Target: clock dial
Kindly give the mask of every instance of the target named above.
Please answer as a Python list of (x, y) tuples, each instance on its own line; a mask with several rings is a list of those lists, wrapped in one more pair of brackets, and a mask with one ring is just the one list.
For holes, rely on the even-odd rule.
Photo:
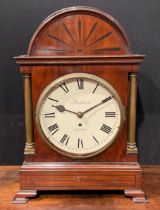
[(55, 149), (68, 156), (82, 158), (94, 155), (106, 149), (115, 139), (120, 130), (122, 123), (122, 105), (119, 96), (110, 84), (102, 79), (93, 75), (81, 73), (73, 73), (59, 78), (53, 82), (44, 90), (39, 99), (36, 112), (36, 122), (43, 139)]

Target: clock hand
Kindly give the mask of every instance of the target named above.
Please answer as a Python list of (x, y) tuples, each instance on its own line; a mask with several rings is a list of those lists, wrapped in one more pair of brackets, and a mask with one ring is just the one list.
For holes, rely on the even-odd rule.
[(82, 118), (84, 114), (97, 107), (100, 105), (105, 103), (113, 98), (113, 96), (111, 96), (107, 97), (106, 99), (104, 99), (99, 103), (90, 108), (83, 112), (75, 112), (67, 109), (62, 105), (57, 105), (59, 106), (52, 105), (52, 107), (55, 107), (59, 112), (63, 112), (66, 111), (77, 115), (77, 117)]
[(83, 115), (93, 109), (99, 106), (100, 105), (105, 103), (113, 98), (113, 96), (110, 96), (104, 99), (99, 103), (90, 108), (83, 112), (82, 111), (82, 115)]
[(77, 113), (73, 111), (67, 109), (62, 105), (57, 105), (59, 106), (52, 105), (52, 107), (55, 107), (59, 112), (63, 112), (66, 111), (77, 115)]

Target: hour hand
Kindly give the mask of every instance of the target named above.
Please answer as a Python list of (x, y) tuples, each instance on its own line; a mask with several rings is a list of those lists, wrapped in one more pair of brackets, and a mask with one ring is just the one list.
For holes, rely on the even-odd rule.
[(56, 105), (58, 106), (52, 105), (52, 107), (55, 107), (59, 112), (63, 112), (66, 111), (77, 115), (77, 113), (73, 111), (67, 109), (62, 105)]
[(65, 107), (63, 105), (59, 105), (57, 106), (52, 105), (52, 107), (54, 107), (60, 112), (64, 112), (65, 111)]

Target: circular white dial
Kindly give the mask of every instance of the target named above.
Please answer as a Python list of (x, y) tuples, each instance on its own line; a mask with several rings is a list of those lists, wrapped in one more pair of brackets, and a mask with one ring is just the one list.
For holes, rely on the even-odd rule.
[(76, 73), (72, 74), (69, 74), (59, 78), (53, 82), (42, 92), (37, 105), (36, 116), (36, 120), (39, 130), (43, 137), (53, 148), (66, 155), (80, 158), (92, 156), (104, 150), (113, 142), (119, 131), (122, 124), (122, 107), (121, 102), (116, 92), (110, 84), (97, 76), (81, 73)]

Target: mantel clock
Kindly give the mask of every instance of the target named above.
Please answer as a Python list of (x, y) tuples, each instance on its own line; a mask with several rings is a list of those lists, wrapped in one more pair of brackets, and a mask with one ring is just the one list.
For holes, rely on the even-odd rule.
[(20, 70), (24, 79), (25, 123), (26, 131), (25, 160), (20, 170), (20, 191), (15, 195), (13, 203), (26, 203), (30, 197), (36, 196), (38, 190), (124, 190), (125, 195), (132, 197), (135, 202), (145, 202), (147, 201), (141, 185), (141, 181), (142, 171), (140, 166), (137, 162), (137, 150), (135, 138), (136, 120), (136, 76), (144, 57), (143, 55), (133, 55), (131, 49), (126, 33), (117, 21), (109, 15), (97, 9), (79, 6), (63, 9), (54, 13), (44, 20), (33, 35), (29, 45), (27, 55), (15, 57), (16, 61), (20, 66)]

